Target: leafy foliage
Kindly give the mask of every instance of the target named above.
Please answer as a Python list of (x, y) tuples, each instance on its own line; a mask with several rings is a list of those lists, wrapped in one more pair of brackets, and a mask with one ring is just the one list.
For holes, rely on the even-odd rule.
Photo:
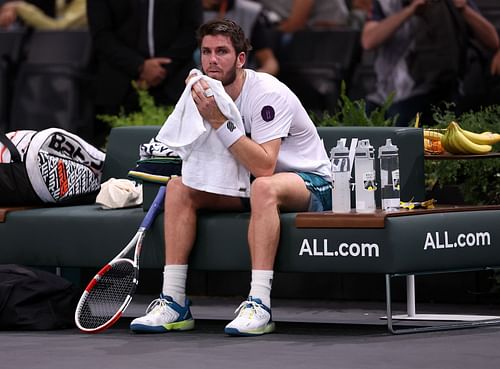
[(133, 85), (138, 94), (139, 100), (140, 111), (125, 114), (123, 110), (117, 115), (97, 115), (98, 118), (112, 127), (129, 126), (156, 125), (162, 125), (173, 110), (173, 106), (156, 106), (154, 99), (147, 90), (141, 89), (133, 81)]
[[(462, 191), (465, 203), (473, 205), (492, 204), (500, 204), (500, 158), (487, 158), (485, 159), (459, 160), (425, 160), (426, 184), (429, 190), (435, 186), (459, 185)], [(457, 116), (450, 110), (435, 110), (433, 116), (438, 125), (431, 128), (445, 129), (452, 120), (458, 122), (462, 128), (479, 133), (487, 131), (494, 132), (500, 132), (500, 106), (495, 105), (482, 108), (477, 111), (470, 111)], [(493, 151), (500, 152), (500, 143), (494, 146)]]
[(320, 117), (312, 116), (313, 121), (315, 121), (317, 126), (392, 126), (398, 117), (386, 118), (387, 111), (392, 104), (393, 96), (389, 96), (382, 106), (374, 110), (368, 115), (366, 112), (366, 102), (362, 99), (353, 101), (346, 95), (346, 85), (344, 81), (342, 81), (338, 105), (338, 110), (332, 115), (326, 112)]

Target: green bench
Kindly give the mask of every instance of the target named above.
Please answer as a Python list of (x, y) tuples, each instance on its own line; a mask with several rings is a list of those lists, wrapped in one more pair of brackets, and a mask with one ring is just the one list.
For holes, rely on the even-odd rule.
[[(143, 208), (104, 210), (97, 205), (84, 205), (80, 206), (40, 208), (8, 212), (4, 223), (0, 223), (0, 237), (2, 248), (0, 263), (17, 263), (36, 266), (78, 267), (98, 267), (116, 254), (134, 234), (145, 213)], [(246, 236), (249, 214), (206, 214), (201, 215), (199, 222), (199, 233), (193, 257), (193, 267), (205, 270), (248, 270), (249, 264)], [(400, 146), (402, 197), (408, 199), (422, 200), (424, 196), (423, 152), (421, 129), (399, 128), (350, 127), (346, 128), (318, 128), (328, 150), (342, 137), (369, 138), (375, 147), (382, 145), (387, 137)], [(113, 129), (108, 142), (102, 182), (112, 178), (126, 178), (129, 170), (134, 167), (139, 155), (139, 144), (147, 142), (158, 133), (159, 127), (149, 126), (145, 127), (125, 127)], [(142, 268), (160, 268), (163, 264), (163, 218), (161, 214), (148, 234), (142, 257)], [(284, 238), (291, 232), (295, 232), (295, 213), (282, 214)], [(280, 255), (287, 253), (288, 243), (281, 249), (277, 267), (286, 269), (290, 268)], [(156, 186), (146, 186), (145, 205), (156, 193)]]
[[(489, 207), (448, 211), (416, 212), (404, 216), (388, 215), (380, 212), (369, 216), (351, 215), (343, 218), (329, 213), (281, 213), (281, 236), (275, 269), (282, 272), (312, 272), (379, 273), (386, 275), (388, 309), (390, 313), (390, 279), (395, 276), (483, 269), (500, 265), (500, 207)], [(147, 185), (145, 189), (145, 207), (111, 210), (103, 210), (97, 205), (29, 209), (9, 212), (0, 227), (0, 240), (2, 247), (0, 263), (15, 263), (36, 266), (69, 267), (99, 267), (117, 254), (135, 233), (156, 190), (156, 185)], [(215, 213), (205, 212), (199, 216), (197, 238), (190, 262), (190, 269), (209, 271), (246, 271), (251, 270), (247, 244), (247, 229), (250, 213)], [(328, 152), (339, 138), (368, 138), (377, 149), (389, 137), (400, 149), (401, 200), (424, 201), (424, 164), (422, 129), (412, 128), (378, 127), (320, 127), (318, 130)], [(139, 144), (147, 142), (158, 133), (159, 127), (124, 127), (111, 130), (102, 181), (112, 178), (126, 178), (128, 170), (135, 166)], [(146, 237), (141, 260), (141, 268), (162, 268), (164, 263), (163, 215), (159, 215)], [(389, 329), (398, 334), (389, 320)]]

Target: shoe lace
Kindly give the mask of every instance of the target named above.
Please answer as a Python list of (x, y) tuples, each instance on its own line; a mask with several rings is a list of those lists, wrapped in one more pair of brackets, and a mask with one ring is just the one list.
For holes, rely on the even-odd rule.
[(252, 300), (246, 300), (241, 303), (234, 313), (239, 315), (237, 316), (247, 316), (250, 318), (254, 315), (258, 316), (258, 318), (261, 314), (263, 309), (260, 304)]
[(158, 298), (154, 300), (148, 305), (148, 306), (146, 310), (146, 314), (150, 314), (149, 313), (154, 311), (158, 312), (168, 307), (172, 302), (166, 299), (162, 298)]

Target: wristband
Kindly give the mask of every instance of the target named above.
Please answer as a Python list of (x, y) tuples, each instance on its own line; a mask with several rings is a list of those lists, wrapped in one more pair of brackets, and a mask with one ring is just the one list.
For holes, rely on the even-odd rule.
[(244, 135), (242, 131), (232, 122), (228, 120), (222, 124), (216, 131), (218, 137), (226, 148), (228, 148), (235, 143), (238, 139)]

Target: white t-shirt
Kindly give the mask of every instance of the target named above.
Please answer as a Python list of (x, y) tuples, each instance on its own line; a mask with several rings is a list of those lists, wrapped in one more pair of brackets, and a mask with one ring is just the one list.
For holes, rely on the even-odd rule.
[(287, 86), (271, 75), (246, 69), (246, 78), (241, 92), (235, 103), (241, 114), (247, 136), (256, 142), (261, 144), (277, 138), (282, 138), (281, 144), (276, 167), (276, 172), (309, 172), (324, 177), (327, 181), (331, 181), (330, 162), (323, 143), (318, 134), (317, 129), (297, 97)]

